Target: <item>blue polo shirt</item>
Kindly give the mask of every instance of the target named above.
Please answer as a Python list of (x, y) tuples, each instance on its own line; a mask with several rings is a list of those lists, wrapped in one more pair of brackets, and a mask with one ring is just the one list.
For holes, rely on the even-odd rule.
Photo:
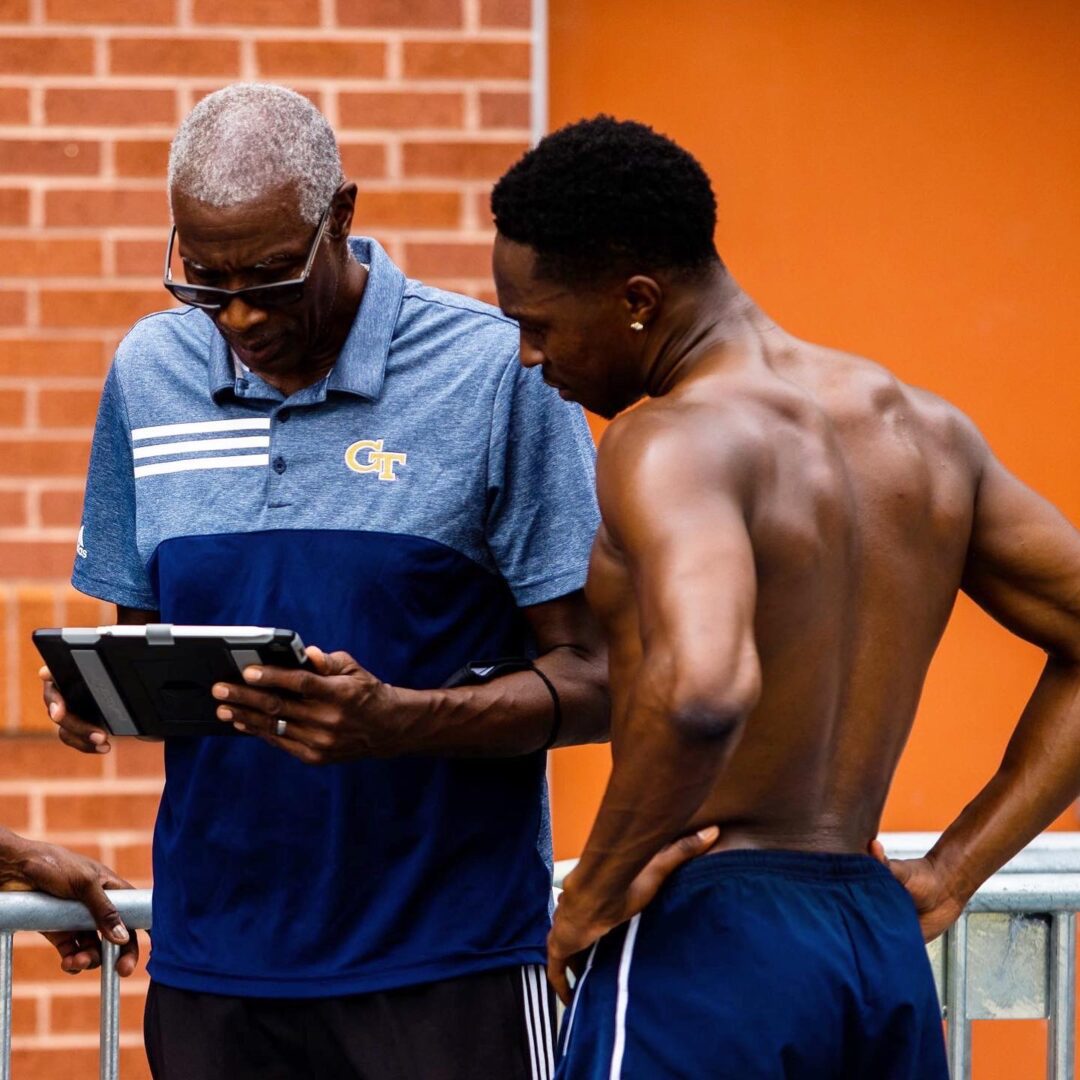
[[(518, 328), (492, 307), (408, 280), (372, 239), (350, 242), (370, 273), (356, 321), (329, 376), (287, 398), (234, 361), (207, 315), (186, 307), (141, 319), (121, 343), (105, 384), (94, 440), (73, 583), (81, 591), (120, 605), (159, 611), (164, 622), (283, 626), (327, 650), (345, 650), (382, 680), (409, 688), (435, 688), (468, 660), (522, 654), (531, 646), (522, 610), (581, 588), (598, 519), (593, 492), (593, 447), (583, 416), (517, 363)], [(393, 988), (543, 959), (551, 880), (543, 753), (508, 759), (400, 758), (310, 767), (254, 737), (170, 739), (165, 746), (166, 782), (155, 830), (152, 976), (167, 986), (227, 994), (275, 997), (327, 996)]]

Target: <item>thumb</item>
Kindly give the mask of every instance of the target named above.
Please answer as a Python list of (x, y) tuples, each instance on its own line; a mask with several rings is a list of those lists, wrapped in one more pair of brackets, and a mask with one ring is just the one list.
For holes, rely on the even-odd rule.
[(876, 860), (887, 866), (890, 864), (883, 845), (878, 838), (874, 838), (868, 845), (868, 853)]
[(694, 833), (681, 837), (661, 850), (652, 860), (652, 869), (662, 872), (666, 876), (682, 864), (703, 853), (719, 838), (720, 829), (714, 825), (705, 827)]
[(78, 898), (88, 909), (102, 935), (114, 944), (123, 945), (129, 941), (130, 935), (115, 907), (100, 884), (93, 882), (89, 882), (78, 894)]
[(911, 862), (908, 860), (894, 860), (887, 861), (887, 865), (896, 880), (901, 884), (906, 886), (912, 876), (913, 871)]
[(318, 674), (325, 675), (330, 673), (328, 659), (327, 655), (317, 646), (309, 645), (305, 650), (308, 661), (311, 666)]

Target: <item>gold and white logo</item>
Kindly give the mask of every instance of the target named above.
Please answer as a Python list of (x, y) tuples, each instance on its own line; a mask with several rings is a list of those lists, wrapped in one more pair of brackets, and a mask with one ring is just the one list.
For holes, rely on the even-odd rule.
[[(395, 466), (406, 466), (408, 453), (383, 451), (384, 440), (360, 440), (349, 446), (345, 453), (345, 462), (349, 469), (358, 473), (377, 473), (379, 481), (395, 481), (400, 478), (394, 472)], [(366, 460), (361, 461), (361, 455), (366, 452)]]

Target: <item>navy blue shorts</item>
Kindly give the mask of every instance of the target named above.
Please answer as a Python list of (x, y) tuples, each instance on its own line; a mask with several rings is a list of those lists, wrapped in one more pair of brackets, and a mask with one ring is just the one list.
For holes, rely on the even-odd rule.
[(948, 1080), (940, 1008), (913, 903), (885, 866), (867, 856), (773, 851), (732, 851), (703, 856), (679, 868), (645, 912), (603, 938), (594, 949), (564, 1021), (557, 1080), (720, 1080)]

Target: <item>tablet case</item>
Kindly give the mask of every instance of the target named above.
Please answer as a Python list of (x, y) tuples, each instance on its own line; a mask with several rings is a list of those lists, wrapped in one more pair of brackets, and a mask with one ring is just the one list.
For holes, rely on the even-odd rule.
[(294, 631), (261, 627), (226, 627), (149, 624), (35, 630), (32, 637), (70, 710), (87, 721), (102, 726), (115, 735), (178, 736), (237, 734), (231, 725), (216, 719), (217, 702), (209, 691), (215, 682), (242, 682), (242, 669), (253, 664), (297, 668), (307, 663), (303, 643)]

